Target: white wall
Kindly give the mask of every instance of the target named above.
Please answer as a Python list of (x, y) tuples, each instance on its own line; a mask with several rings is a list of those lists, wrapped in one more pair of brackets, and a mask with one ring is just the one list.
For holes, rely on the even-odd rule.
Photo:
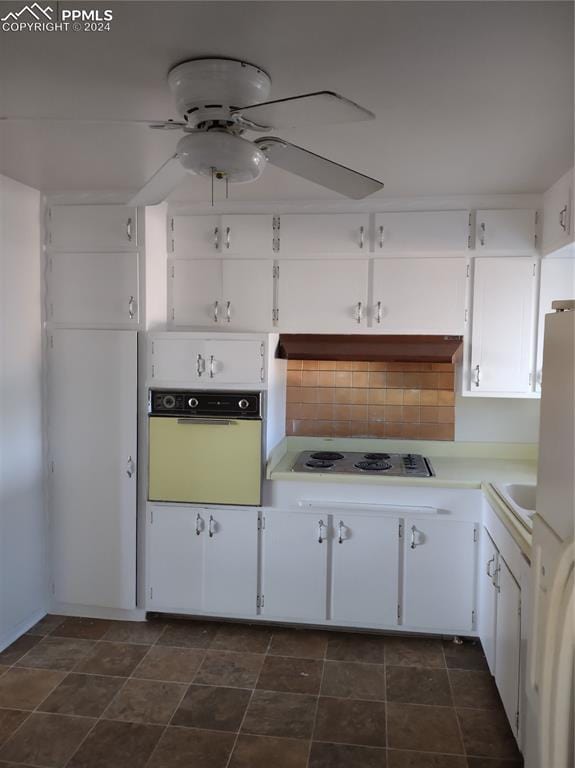
[(42, 378), (40, 196), (39, 192), (0, 175), (0, 649), (28, 628), (44, 611), (46, 603), (46, 528), (43, 498), (42, 396)]
[(540, 400), (503, 398), (476, 398), (456, 396), (455, 441), (479, 442), (538, 443)]

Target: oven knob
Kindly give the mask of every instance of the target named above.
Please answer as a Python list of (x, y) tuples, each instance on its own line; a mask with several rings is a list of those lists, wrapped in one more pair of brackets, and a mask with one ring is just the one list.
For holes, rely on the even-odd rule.
[(193, 397), (189, 399), (188, 402), (189, 407), (194, 408), (195, 408), (198, 406), (199, 402), (197, 398)]
[(174, 396), (170, 395), (165, 395), (162, 401), (162, 403), (163, 407), (167, 409), (173, 409), (175, 405), (175, 400)]
[(246, 399), (241, 399), (238, 404), (241, 410), (248, 408), (249, 404), (249, 401)]

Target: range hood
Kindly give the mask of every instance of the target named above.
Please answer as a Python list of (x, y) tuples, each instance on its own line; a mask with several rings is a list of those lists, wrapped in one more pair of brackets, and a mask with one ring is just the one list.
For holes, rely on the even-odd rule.
[(281, 334), (276, 357), (284, 359), (351, 361), (456, 363), (462, 344), (463, 336), (415, 335), (370, 335), (294, 334)]

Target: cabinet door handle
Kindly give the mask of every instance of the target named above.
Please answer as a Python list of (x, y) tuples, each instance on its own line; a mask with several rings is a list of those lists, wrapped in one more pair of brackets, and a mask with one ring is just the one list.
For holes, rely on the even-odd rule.
[(201, 377), (205, 371), (205, 361), (201, 354), (197, 355), (196, 369), (198, 377)]
[(344, 540), (343, 532), (344, 534), (344, 525), (343, 521), (340, 521), (338, 527), (338, 544), (342, 544)]
[(360, 234), (359, 243), (359, 248), (362, 249), (364, 248), (365, 236), (365, 229), (363, 225), (362, 225), (359, 230)]
[(492, 576), (492, 583), (498, 593), (501, 591), (500, 584), (499, 586), (498, 579), (498, 575), (501, 569), (499, 565), (498, 566)]
[(210, 515), (209, 522), (208, 531), (210, 539), (214, 536), (215, 530), (215, 523), (214, 519), (212, 515)]
[(217, 251), (219, 248), (219, 227), (216, 226), (214, 229), (214, 247)]
[(564, 206), (559, 213), (559, 223), (563, 231), (567, 231), (567, 221), (566, 223), (567, 215), (567, 206)]
[(474, 369), (474, 385), (477, 387), (481, 386), (480, 385), (480, 366), (476, 365)]
[(230, 227), (226, 227), (226, 239), (225, 243), (226, 245), (226, 249), (230, 249), (231, 235), (231, 229)]
[(226, 319), (227, 323), (231, 323), (231, 301), (227, 301), (226, 306)]
[(495, 555), (487, 562), (486, 571), (487, 576), (492, 580), (493, 576), (491, 572), (491, 566), (495, 561)]
[(321, 544), (323, 543), (325, 537), (323, 532), (325, 527), (323, 520), (319, 520), (318, 525), (318, 543)]
[(133, 460), (131, 454), (128, 459), (126, 471), (127, 476), (131, 479), (133, 476), (135, 472), (135, 464)]
[(485, 236), (486, 232), (486, 226), (484, 222), (480, 222), (480, 235), (479, 239), (480, 243), (481, 246), (485, 246), (485, 242), (486, 240)]
[(378, 324), (381, 324), (382, 320), (383, 313), (382, 302), (378, 301), (376, 305), (376, 320)]
[(379, 245), (380, 249), (383, 249), (384, 245), (384, 226), (380, 224), (379, 229)]
[(212, 355), (211, 354), (210, 359), (209, 374), (210, 378), (214, 378), (215, 374), (215, 365), (214, 356)]
[(196, 524), (195, 531), (197, 536), (201, 535), (202, 528), (202, 524), (203, 522), (200, 514), (198, 513), (196, 517)]
[(132, 240), (132, 217), (128, 217), (126, 223), (126, 236), (128, 241), (131, 242)]
[(363, 310), (363, 302), (359, 301), (356, 306), (356, 322), (361, 325)]
[(217, 299), (214, 303), (213, 308), (213, 318), (215, 323), (218, 323), (219, 315), (219, 302)]
[(134, 319), (136, 310), (136, 305), (135, 298), (134, 296), (130, 296), (128, 304), (128, 311), (129, 317), (130, 319)]
[(417, 546), (421, 545), (417, 543), (416, 538), (418, 531), (415, 525), (414, 524), (411, 528), (411, 532), (410, 547), (413, 551)]

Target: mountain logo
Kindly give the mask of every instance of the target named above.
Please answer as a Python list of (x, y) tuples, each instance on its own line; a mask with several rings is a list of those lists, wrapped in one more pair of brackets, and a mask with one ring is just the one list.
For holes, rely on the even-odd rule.
[(7, 13), (5, 16), (0, 19), (1, 22), (8, 21), (17, 21), (22, 15), (27, 14), (31, 15), (36, 21), (52, 21), (52, 17), (53, 9), (48, 6), (45, 8), (41, 6), (36, 1), (33, 4), (25, 6), (17, 12), (12, 11)]

